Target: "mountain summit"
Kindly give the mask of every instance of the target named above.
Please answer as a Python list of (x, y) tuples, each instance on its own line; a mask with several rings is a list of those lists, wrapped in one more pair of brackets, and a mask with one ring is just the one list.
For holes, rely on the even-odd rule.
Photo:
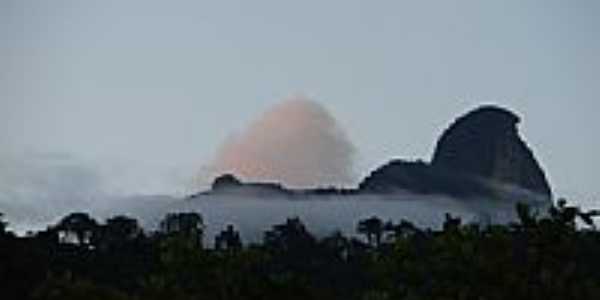
[(530, 149), (520, 137), (517, 126), (520, 120), (517, 115), (505, 109), (493, 106), (484, 106), (466, 114), (458, 119), (446, 130), (438, 141), (431, 164), (432, 168), (439, 168), (476, 176), (497, 182), (515, 185), (551, 198), (551, 191), (545, 175)]
[(431, 163), (394, 160), (372, 172), (359, 186), (360, 190), (369, 192), (384, 193), (399, 190), (407, 190), (419, 193), (431, 193), (448, 194), (456, 196), (486, 196), (499, 194), (498, 187), (512, 187), (551, 199), (551, 190), (544, 173), (531, 150), (521, 138), (517, 128), (520, 118), (512, 112), (503, 108), (492, 106), (483, 106), (472, 111), (459, 118), (446, 130), (438, 141)]

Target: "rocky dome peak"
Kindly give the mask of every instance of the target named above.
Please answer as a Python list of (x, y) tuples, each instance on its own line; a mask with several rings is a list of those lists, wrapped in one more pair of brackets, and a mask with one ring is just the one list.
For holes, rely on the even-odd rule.
[[(521, 120), (516, 114), (504, 108), (493, 106), (482, 106), (456, 119), (444, 132), (438, 141), (431, 163), (394, 160), (371, 172), (359, 185), (359, 191), (370, 193), (393, 193), (399, 190), (428, 194), (442, 194), (460, 197), (490, 196), (496, 198), (507, 198), (518, 194), (533, 196), (550, 201), (551, 191), (544, 173), (532, 152), (519, 135), (517, 125)], [(522, 199), (510, 199), (514, 201), (525, 201)]]
[(215, 179), (212, 185), (212, 190), (223, 190), (228, 188), (235, 187), (242, 185), (241, 181), (238, 178), (231, 174), (223, 174)]
[(520, 117), (511, 111), (501, 107), (490, 105), (486, 105), (473, 110), (458, 118), (455, 122), (453, 126), (468, 126), (472, 127), (479, 126), (483, 126), (488, 130), (499, 130), (516, 129), (516, 124), (520, 123)]
[(519, 135), (517, 125), (521, 119), (515, 114), (503, 108), (492, 106), (484, 106), (470, 112), (456, 120), (443, 134), (437, 143), (432, 162), (432, 167), (479, 177), (501, 183), (511, 184), (546, 196), (551, 198), (551, 191), (545, 175), (530, 149)]

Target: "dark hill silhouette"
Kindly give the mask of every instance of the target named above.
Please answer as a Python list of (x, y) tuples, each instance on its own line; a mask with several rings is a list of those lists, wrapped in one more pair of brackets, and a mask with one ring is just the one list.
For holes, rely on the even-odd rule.
[(466, 197), (486, 195), (493, 195), (493, 188), (472, 177), (466, 176), (457, 176), (452, 172), (445, 170), (432, 168), (430, 165), (422, 161), (412, 162), (400, 160), (393, 160), (372, 172), (359, 186), (360, 192), (389, 194), (404, 190), (419, 194), (442, 194), (460, 197)]
[(431, 164), (398, 160), (393, 161), (373, 171), (359, 186), (360, 191), (387, 193), (402, 189), (420, 193), (434, 193), (458, 196), (495, 196), (498, 192), (496, 185), (507, 185), (526, 190), (551, 200), (551, 190), (544, 173), (532, 152), (519, 135), (517, 125), (520, 120), (518, 116), (505, 109), (492, 106), (485, 106), (474, 110), (459, 118), (446, 130), (438, 141)]
[(310, 196), (341, 195), (355, 194), (359, 191), (355, 189), (347, 189), (332, 187), (321, 187), (309, 189), (289, 189), (279, 183), (273, 182), (244, 182), (239, 179), (233, 174), (223, 174), (215, 179), (209, 191), (190, 196), (189, 198), (194, 198), (203, 195), (247, 195), (264, 198), (275, 197), (287, 197), (292, 198)]
[(484, 178), (504, 183), (516, 185), (551, 198), (551, 190), (544, 173), (532, 152), (519, 135), (517, 125), (521, 119), (513, 113), (500, 107), (486, 106), (475, 110), (456, 120), (454, 124), (449, 127), (438, 141), (431, 165), (437, 169), (444, 169)]

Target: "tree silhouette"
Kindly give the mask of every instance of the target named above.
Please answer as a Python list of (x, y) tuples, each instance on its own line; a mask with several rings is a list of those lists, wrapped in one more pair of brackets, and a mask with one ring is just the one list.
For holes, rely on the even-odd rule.
[(204, 230), (204, 225), (202, 216), (195, 212), (186, 212), (182, 213), (169, 213), (160, 223), (160, 227), (162, 232), (167, 235), (174, 235), (181, 236), (190, 240), (199, 247), (202, 247), (202, 243)]
[(326, 250), (331, 252), (335, 255), (343, 259), (346, 259), (348, 255), (348, 251), (350, 246), (350, 241), (339, 231), (335, 231), (334, 233), (322, 239), (321, 243)]
[[(74, 243), (81, 246), (90, 245), (98, 232), (98, 223), (86, 213), (78, 212), (76, 213), (72, 213), (63, 218), (56, 227), (56, 229), (59, 233), (59, 237), (63, 243)], [(74, 236), (75, 240), (72, 240)]]
[(405, 220), (401, 220), (398, 224), (394, 224), (394, 223), (390, 221), (386, 222), (384, 226), (384, 230), (392, 233), (393, 239), (405, 238), (411, 236), (420, 232), (420, 231), (415, 225), (410, 222)]
[(444, 231), (450, 231), (458, 229), (461, 225), (463, 220), (459, 217), (454, 217), (449, 213), (445, 213), (445, 220), (443, 224), (443, 227)]
[(103, 247), (123, 247), (128, 245), (142, 234), (143, 232), (139, 225), (137, 220), (126, 216), (120, 215), (107, 219), (105, 225), (101, 226), (101, 232), (95, 241), (95, 243), (99, 244)]
[(0, 236), (6, 234), (6, 226), (9, 224), (3, 220), (4, 215), (1, 211), (0, 214)]
[(517, 216), (518, 216), (521, 227), (527, 228), (531, 228), (535, 226), (537, 224), (537, 220), (536, 215), (533, 214), (529, 205), (522, 203), (518, 202), (516, 206)]
[(264, 241), (265, 246), (275, 249), (288, 250), (296, 250), (312, 246), (316, 241), (314, 237), (310, 234), (300, 219), (296, 217), (287, 219), (285, 224), (274, 225), (270, 231), (265, 232)]
[(236, 251), (242, 248), (242, 243), (238, 232), (234, 230), (234, 226), (230, 224), (226, 226), (226, 230), (220, 232), (215, 238), (215, 249), (220, 250)]
[(384, 224), (382, 220), (377, 217), (373, 216), (373, 217), (363, 220), (359, 221), (357, 228), (357, 232), (366, 235), (369, 244), (376, 247), (379, 247), (381, 242), (381, 238), (384, 231)]
[(595, 228), (595, 224), (593, 218), (600, 217), (600, 210), (590, 210), (586, 212), (582, 211), (580, 207), (567, 205), (567, 199), (562, 198), (557, 201), (557, 205), (550, 208), (550, 216), (555, 220), (571, 227), (575, 228), (577, 219), (583, 221), (586, 225), (590, 227)]

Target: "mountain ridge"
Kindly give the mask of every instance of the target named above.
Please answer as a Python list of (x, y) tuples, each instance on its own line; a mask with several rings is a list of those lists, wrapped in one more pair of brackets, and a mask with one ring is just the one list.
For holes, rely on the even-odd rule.
[(308, 189), (290, 189), (277, 182), (242, 182), (232, 174), (225, 174), (216, 178), (210, 190), (190, 196), (190, 198), (203, 194), (240, 194), (249, 193), (265, 197), (272, 195), (284, 195), (290, 197), (301, 197), (313, 195), (391, 194), (404, 191), (417, 194), (436, 194), (462, 198), (475, 198), (480, 197), (505, 198), (508, 190), (514, 189), (542, 198), (549, 203), (552, 198), (552, 192), (544, 172), (532, 151), (521, 137), (517, 126), (521, 118), (506, 108), (488, 105), (479, 107), (459, 117), (446, 129), (438, 140), (430, 163), (422, 160), (410, 161), (399, 159), (391, 160), (371, 172), (354, 188), (323, 187)]

